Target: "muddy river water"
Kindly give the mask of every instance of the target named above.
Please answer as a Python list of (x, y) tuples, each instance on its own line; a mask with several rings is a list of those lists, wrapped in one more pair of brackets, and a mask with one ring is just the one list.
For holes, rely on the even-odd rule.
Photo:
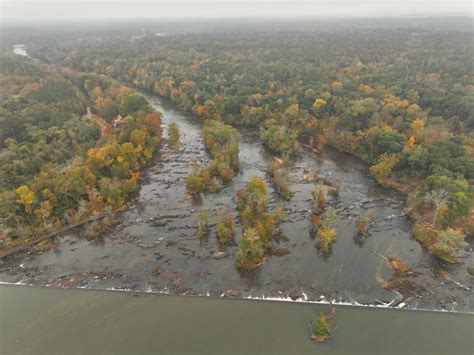
[[(369, 175), (366, 164), (352, 157), (328, 148), (318, 155), (305, 153), (295, 161), (290, 174), (293, 196), (289, 202), (280, 199), (273, 191), (265, 169), (272, 157), (261, 145), (253, 132), (243, 132), (240, 147), (241, 170), (237, 177), (220, 192), (205, 194), (198, 200), (186, 200), (185, 178), (194, 163), (208, 161), (209, 157), (202, 147), (201, 122), (157, 96), (147, 96), (157, 110), (163, 113), (164, 138), (168, 123), (178, 122), (181, 132), (181, 147), (173, 151), (165, 145), (156, 160), (144, 174), (144, 179), (137, 194), (128, 204), (127, 210), (119, 215), (121, 225), (91, 243), (76, 233), (58, 239), (56, 248), (43, 252), (31, 251), (0, 262), (0, 280), (9, 283), (142, 291), (241, 297), (259, 297), (390, 305), (401, 307), (473, 311), (472, 279), (463, 265), (447, 266), (437, 261), (413, 239), (410, 222), (404, 211), (404, 198), (398, 192), (379, 187)], [(260, 269), (242, 273), (235, 268), (236, 244), (220, 250), (213, 225), (209, 237), (201, 242), (196, 236), (197, 224), (195, 213), (203, 208), (209, 210), (210, 222), (214, 224), (217, 210), (232, 211), (238, 226), (235, 192), (254, 174), (266, 179), (272, 208), (282, 205), (289, 217), (281, 226), (281, 232), (272, 240), (272, 249), (286, 252), (270, 255)], [(337, 230), (336, 241), (329, 255), (321, 255), (316, 248), (317, 242), (310, 233), (311, 192), (314, 183), (303, 180), (303, 171), (320, 168), (320, 175), (341, 185), (339, 198), (329, 198), (329, 204), (335, 208), (338, 218), (334, 225)], [(411, 264), (412, 272), (397, 291), (384, 288), (384, 284), (397, 276), (383, 256), (395, 256)], [(354, 219), (361, 213), (370, 213), (376, 216), (368, 237), (357, 237)], [(236, 243), (241, 231), (237, 228)]]
[(0, 286), (0, 353), (5, 354), (179, 354), (231, 355), (238, 354), (268, 354), (365, 355), (371, 354), (384, 355), (470, 355), (474, 345), (472, 335), (474, 317), (470, 315), (435, 312), (372, 309), (340, 306), (336, 307), (334, 337), (324, 344), (311, 342), (307, 320), (320, 311), (328, 311), (328, 306), (319, 305), (220, 299), (205, 297), (175, 296), (144, 296), (132, 297), (129, 293)]

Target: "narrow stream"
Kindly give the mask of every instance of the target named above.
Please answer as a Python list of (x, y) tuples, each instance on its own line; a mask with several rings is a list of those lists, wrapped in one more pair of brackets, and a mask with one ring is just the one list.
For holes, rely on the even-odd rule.
[[(108, 288), (183, 294), (222, 295), (245, 297), (264, 297), (307, 300), (386, 304), (396, 299), (409, 298), (408, 308), (421, 308), (472, 311), (472, 291), (469, 286), (459, 287), (452, 280), (469, 285), (471, 279), (463, 266), (444, 267), (421, 248), (412, 236), (410, 222), (403, 212), (404, 198), (395, 191), (380, 188), (369, 175), (365, 163), (327, 147), (321, 155), (304, 154), (294, 162), (291, 172), (293, 198), (288, 202), (281, 200), (273, 191), (264, 169), (272, 158), (253, 134), (244, 132), (240, 147), (241, 173), (218, 194), (205, 194), (198, 202), (186, 199), (185, 178), (195, 163), (208, 161), (209, 157), (202, 147), (201, 122), (157, 96), (147, 95), (155, 108), (163, 114), (164, 138), (167, 125), (172, 122), (179, 123), (181, 132), (181, 147), (173, 152), (164, 146), (155, 164), (144, 173), (144, 180), (137, 195), (129, 202), (127, 210), (120, 215), (121, 226), (95, 241), (90, 242), (77, 235), (70, 235), (58, 240), (58, 246), (52, 250), (37, 254), (18, 255), (0, 265), (0, 281), (13, 283), (67, 287)], [(211, 225), (215, 222), (216, 210), (233, 211), (237, 223), (235, 192), (254, 174), (266, 179), (272, 208), (282, 206), (288, 213), (288, 220), (281, 225), (281, 232), (272, 242), (273, 249), (288, 250), (285, 256), (270, 255), (262, 267), (254, 271), (242, 273), (235, 268), (235, 256), (240, 229), (234, 245), (220, 250), (213, 227), (207, 239), (201, 242), (196, 237), (197, 224), (195, 213), (202, 208), (209, 210)], [(304, 170), (313, 171), (320, 168), (322, 176), (341, 185), (340, 197), (329, 199), (329, 204), (336, 209), (338, 216), (336, 241), (329, 256), (322, 256), (316, 248), (317, 242), (310, 234), (310, 216), (312, 183), (304, 182), (303, 175)], [(377, 254), (397, 257), (410, 263), (414, 272), (409, 279), (411, 286), (401, 294), (384, 288), (384, 284), (396, 275), (389, 264)], [(357, 237), (354, 221), (360, 213), (372, 213), (375, 217), (375, 224), (367, 238)], [(438, 279), (433, 276), (439, 267), (451, 274), (451, 280)]]

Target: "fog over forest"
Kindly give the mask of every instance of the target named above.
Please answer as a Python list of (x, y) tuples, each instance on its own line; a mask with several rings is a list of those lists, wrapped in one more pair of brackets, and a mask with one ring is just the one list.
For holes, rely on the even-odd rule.
[(272, 1), (266, 0), (249, 1), (221, 0), (210, 0), (204, 1), (182, 0), (175, 1), (165, 0), (132, 1), (128, 0), (76, 1), (78, 0), (52, 1), (36, 0), (22, 1), (2, 0), (1, 5), (1, 12), (2, 22), (44, 22), (48, 21), (124, 19), (129, 18), (141, 19), (164, 18), (168, 19), (187, 18), (223, 18), (256, 17), (290, 18), (299, 17), (333, 18), (338, 17), (352, 18), (375, 17), (414, 17), (437, 16), (472, 16), (472, 3), (468, 0), (388, 0), (383, 1), (375, 0), (336, 0), (332, 1), (314, 0), (299, 0), (295, 1), (283, 0)]

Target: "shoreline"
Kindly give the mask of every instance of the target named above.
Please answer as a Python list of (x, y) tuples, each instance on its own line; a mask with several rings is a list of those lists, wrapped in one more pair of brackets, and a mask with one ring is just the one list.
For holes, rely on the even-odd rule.
[(459, 311), (436, 309), (412, 308), (396, 307), (373, 304), (367, 304), (344, 302), (345, 301), (329, 300), (314, 301), (303, 298), (307, 295), (303, 293), (302, 298), (293, 299), (290, 297), (284, 297), (260, 296), (237, 297), (225, 296), (224, 294), (218, 295), (214, 295), (208, 292), (208, 294), (173, 293), (165, 291), (137, 291), (125, 288), (94, 288), (81, 286), (73, 287), (42, 286), (17, 282), (18, 283), (12, 283), (0, 281), (0, 287), (11, 287), (40, 289), (68, 290), (101, 292), (120, 293), (128, 296), (151, 297), (173, 297), (196, 298), (219, 299), (239, 301), (256, 301), (270, 303), (278, 303), (326, 305), (340, 307), (372, 309), (381, 309), (397, 311), (414, 312), (426, 312), (452, 314), (469, 315), (474, 315), (474, 311)]

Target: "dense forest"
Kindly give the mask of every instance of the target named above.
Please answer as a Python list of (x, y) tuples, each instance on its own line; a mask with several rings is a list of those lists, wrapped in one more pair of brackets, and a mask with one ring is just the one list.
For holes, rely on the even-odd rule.
[(160, 141), (160, 117), (142, 96), (130, 88), (118, 84), (102, 75), (76, 73), (67, 69), (55, 69), (12, 54), (1, 54), (0, 59), (0, 79), (3, 90), (0, 99), (0, 190), (1, 247), (10, 247), (33, 240), (49, 232), (53, 232), (95, 217), (107, 216), (89, 225), (84, 235), (92, 237), (112, 223), (109, 213), (123, 207), (127, 196), (134, 188), (140, 176), (140, 169), (150, 161)]
[[(4, 193), (10, 203), (3, 208), (22, 218), (42, 220), (44, 214), (58, 217), (87, 194), (94, 202), (97, 194), (115, 208), (123, 204), (124, 194), (114, 192), (117, 185), (111, 177), (116, 176), (134, 185), (138, 168), (149, 160), (155, 146), (159, 124), (147, 105), (131, 92), (112, 85), (103, 75), (164, 96), (208, 122), (204, 130), (206, 145), (213, 159), (207, 167), (197, 166), (188, 178), (188, 192), (194, 195), (206, 190), (218, 190), (219, 186), (232, 178), (238, 169), (238, 133), (228, 125), (257, 129), (265, 147), (286, 161), (306, 148), (321, 151), (326, 144), (359, 157), (370, 164), (370, 171), (380, 184), (407, 192), (407, 209), (414, 222), (415, 237), (432, 253), (449, 262), (458, 262), (458, 252), (474, 234), (474, 120), (473, 51), (470, 33), (399, 30), (365, 30), (348, 31), (225, 32), (157, 35), (142, 33), (138, 36), (118, 36), (107, 38), (62, 38), (38, 40), (27, 44), (30, 55), (47, 63), (69, 68), (53, 75), (26, 63), (8, 70), (8, 66), (2, 65), (2, 79), (10, 91), (2, 100), (2, 177), (5, 181)], [(45, 184), (60, 178), (77, 164), (90, 170), (95, 182), (60, 192)], [(103, 137), (91, 120), (80, 120), (87, 106), (108, 125), (118, 114), (126, 119), (123, 128), (113, 128), (113, 142), (97, 146)], [(244, 222), (246, 241), (267, 241), (266, 232), (255, 230), (256, 221)], [(51, 142), (46, 149), (53, 149), (46, 162), (28, 163), (30, 150), (40, 150), (45, 141)], [(133, 156), (125, 168), (120, 164), (110, 164), (101, 157), (108, 155)], [(45, 96), (43, 85), (49, 85), (67, 107), (57, 107), (56, 100)], [(73, 156), (83, 156), (78, 163), (70, 163), (58, 174), (49, 177), (54, 166), (63, 166)], [(258, 181), (251, 181), (246, 189), (265, 196), (265, 190)], [(65, 139), (74, 140), (76, 152), (60, 153)], [(48, 193), (61, 203), (51, 211), (41, 205), (51, 199)], [(258, 249), (252, 260), (241, 259), (241, 264), (258, 264), (262, 256)], [(39, 117), (44, 110), (55, 113), (44, 121)], [(246, 210), (244, 190), (240, 195), (242, 213)], [(268, 220), (263, 210), (252, 214)], [(32, 77), (40, 79), (38, 87), (34, 86)], [(68, 124), (74, 126), (74, 132), (64, 129)], [(77, 136), (62, 138), (66, 131)], [(31, 185), (32, 175), (39, 181)], [(76, 175), (86, 174), (80, 168)], [(19, 193), (22, 206), (16, 202)], [(28, 113), (37, 106), (34, 115)]]

